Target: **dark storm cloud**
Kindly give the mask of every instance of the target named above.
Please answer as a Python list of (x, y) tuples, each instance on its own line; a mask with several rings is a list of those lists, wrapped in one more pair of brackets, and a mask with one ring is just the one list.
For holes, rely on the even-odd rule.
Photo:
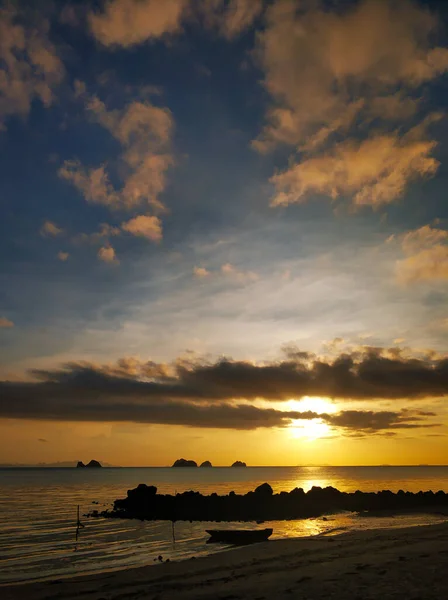
[[(382, 385), (372, 380), (373, 375), (369, 375), (370, 392), (358, 397), (373, 397), (372, 385), (376, 389), (389, 390), (389, 397), (402, 397), (397, 384), (400, 372), (420, 372), (419, 381), (430, 382), (432, 390), (436, 388), (443, 372), (440, 363), (431, 364), (418, 361), (383, 358), (378, 355), (374, 356), (348, 357), (340, 357), (332, 363), (300, 359), (258, 366), (245, 362), (222, 360), (212, 364), (179, 361), (171, 365), (138, 362), (134, 359), (123, 359), (113, 366), (97, 366), (85, 363), (67, 365), (61, 370), (32, 372), (39, 380), (30, 382), (0, 382), (0, 416), (6, 418), (81, 421), (119, 421), (247, 430), (251, 429), (288, 426), (295, 420), (309, 420), (318, 418), (332, 426), (344, 431), (371, 433), (395, 429), (405, 429), (438, 426), (430, 420), (437, 415), (427, 411), (342, 411), (336, 414), (277, 410), (234, 401), (242, 398), (248, 402), (259, 397), (272, 400), (278, 400), (305, 395), (330, 395), (329, 390), (343, 390), (347, 396), (352, 396), (354, 389), (362, 390), (362, 372), (382, 374)], [(428, 386), (413, 391), (413, 397), (428, 395)]]
[(448, 391), (448, 359), (420, 358), (404, 357), (398, 348), (389, 349), (368, 348), (339, 355), (333, 360), (324, 360), (303, 352), (289, 353), (285, 360), (260, 364), (223, 358), (211, 363), (200, 361), (178, 361), (170, 365), (151, 362), (142, 363), (132, 359), (123, 359), (114, 366), (103, 367), (90, 364), (69, 364), (63, 369), (51, 371), (36, 371), (32, 373), (43, 382), (41, 388), (35, 386), (34, 391), (48, 395), (59, 394), (60, 389), (64, 389), (65, 395), (84, 393), (94, 395), (99, 392), (106, 392), (114, 396), (127, 396), (164, 399), (223, 401), (234, 399), (252, 400), (258, 398), (275, 401), (279, 401), (306, 396), (321, 396), (333, 398), (366, 400), (375, 399), (413, 399), (444, 396)]
[(325, 421), (334, 426), (360, 431), (372, 432), (390, 429), (408, 429), (422, 427), (429, 427), (437, 426), (437, 424), (427, 424), (425, 417), (435, 417), (435, 413), (429, 412), (417, 411), (413, 412), (405, 410), (399, 412), (387, 411), (359, 411), (349, 410), (333, 415), (326, 415)]

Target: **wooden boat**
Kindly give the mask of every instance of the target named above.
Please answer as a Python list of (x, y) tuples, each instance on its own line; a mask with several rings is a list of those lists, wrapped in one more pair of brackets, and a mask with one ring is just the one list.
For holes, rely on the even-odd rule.
[(207, 543), (225, 543), (235, 545), (242, 545), (266, 541), (273, 533), (273, 528), (266, 528), (268, 529), (244, 530), (231, 529), (225, 530), (206, 530), (210, 537)]

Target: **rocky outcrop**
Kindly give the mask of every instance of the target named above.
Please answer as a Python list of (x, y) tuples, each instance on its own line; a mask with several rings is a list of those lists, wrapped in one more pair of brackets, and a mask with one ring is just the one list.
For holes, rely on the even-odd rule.
[(246, 463), (241, 461), (236, 461), (230, 466), (235, 467), (247, 467)]
[(99, 462), (95, 460), (91, 460), (87, 465), (80, 461), (77, 464), (77, 468), (101, 468), (102, 466)]
[(195, 461), (191, 460), (187, 460), (183, 458), (176, 460), (172, 466), (173, 467), (197, 467), (197, 463)]
[(296, 488), (289, 492), (274, 494), (270, 484), (265, 483), (244, 495), (239, 495), (234, 492), (221, 496), (215, 493), (203, 495), (198, 492), (189, 491), (172, 495), (159, 495), (155, 487), (141, 484), (136, 488), (128, 491), (126, 498), (115, 501), (113, 510), (99, 513), (103, 517), (132, 518), (144, 520), (227, 521), (263, 521), (297, 519), (321, 516), (326, 513), (340, 511), (351, 511), (374, 516), (406, 511), (411, 512), (423, 512), (430, 509), (448, 513), (448, 493), (441, 491), (435, 493), (431, 491), (414, 493), (401, 491), (394, 493), (387, 491), (365, 493), (358, 491), (353, 493), (341, 492), (332, 487), (323, 488), (314, 487), (306, 493), (302, 488)]
[(205, 461), (200, 464), (201, 469), (202, 468), (207, 468), (212, 467), (212, 465), (210, 461)]

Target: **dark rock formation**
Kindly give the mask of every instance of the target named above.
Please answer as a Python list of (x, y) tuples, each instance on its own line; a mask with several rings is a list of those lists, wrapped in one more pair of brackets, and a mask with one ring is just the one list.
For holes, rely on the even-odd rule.
[(235, 467), (247, 467), (246, 463), (241, 461), (236, 461), (230, 466)]
[(200, 467), (203, 468), (212, 467), (212, 465), (210, 461), (205, 461), (201, 463)]
[(91, 460), (87, 465), (80, 461), (77, 464), (77, 468), (101, 468), (102, 466), (99, 462), (95, 460)]
[(289, 492), (274, 494), (270, 484), (265, 483), (243, 496), (232, 492), (222, 497), (217, 494), (203, 495), (198, 492), (188, 491), (174, 495), (159, 495), (155, 487), (141, 484), (136, 488), (127, 492), (127, 498), (115, 501), (113, 510), (100, 513), (101, 517), (134, 518), (145, 520), (231, 521), (262, 521), (295, 519), (317, 517), (329, 512), (346, 510), (371, 515), (406, 511), (411, 512), (421, 512), (430, 509), (446, 513), (448, 509), (448, 493), (441, 491), (435, 493), (431, 491), (414, 493), (400, 491), (396, 494), (389, 491), (373, 492), (366, 493), (358, 491), (351, 493), (341, 492), (332, 487), (323, 488), (314, 487), (306, 493), (300, 488), (296, 488)]
[(197, 463), (196, 462), (192, 460), (187, 460), (182, 458), (177, 460), (176, 460), (172, 466), (173, 467), (197, 467)]

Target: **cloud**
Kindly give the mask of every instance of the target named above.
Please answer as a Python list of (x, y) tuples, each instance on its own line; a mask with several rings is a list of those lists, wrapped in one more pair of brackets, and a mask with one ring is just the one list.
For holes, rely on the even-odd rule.
[(386, 135), (377, 135), (362, 141), (349, 140), (336, 145), (327, 153), (303, 160), (271, 178), (277, 192), (272, 201), (273, 206), (304, 202), (312, 194), (320, 194), (328, 196), (334, 200), (341, 196), (350, 196), (355, 206), (369, 205), (374, 206), (391, 203), (401, 196), (410, 182), (420, 177), (434, 175), (440, 163), (430, 155), (435, 145), (433, 141), (417, 140), (395, 133)]
[(54, 102), (54, 90), (62, 81), (65, 71), (62, 63), (57, 55), (55, 47), (48, 39), (49, 23), (42, 19), (37, 22), (32, 22), (31, 16), (21, 11), (11, 3), (7, 3), (6, 7), (0, 9), (0, 129), (4, 127), (5, 120), (12, 115), (24, 117), (28, 116), (33, 100), (39, 100), (46, 108)]
[(111, 263), (118, 264), (119, 262), (116, 256), (114, 248), (111, 246), (104, 246), (99, 249), (97, 255), (99, 259), (100, 260), (107, 263)]
[(161, 222), (158, 217), (154, 216), (139, 215), (126, 222), (121, 225), (122, 229), (136, 236), (144, 237), (150, 240), (157, 242), (162, 239), (162, 231)]
[(246, 271), (240, 270), (236, 267), (230, 263), (226, 263), (221, 266), (221, 272), (225, 275), (234, 279), (240, 282), (257, 281), (259, 278), (258, 274), (252, 271)]
[(116, 364), (100, 366), (88, 363), (71, 363), (58, 370), (34, 370), (32, 375), (54, 386), (67, 386), (83, 393), (100, 389), (113, 396), (140, 397), (198, 402), (233, 401), (243, 400), (249, 402), (259, 399), (279, 402), (311, 396), (350, 400), (412, 400), (444, 397), (448, 388), (448, 357), (438, 358), (430, 354), (419, 358), (396, 347), (383, 349), (367, 347), (339, 354), (332, 359), (319, 358), (312, 354), (289, 348), (285, 359), (260, 363), (222, 358), (214, 362), (197, 359), (180, 359), (168, 364), (132, 359), (123, 359)]
[(56, 236), (61, 235), (64, 231), (63, 229), (59, 227), (53, 222), (49, 221), (45, 221), (43, 225), (40, 230), (40, 234), (45, 237), (48, 236)]
[(120, 189), (116, 189), (111, 182), (106, 164), (91, 168), (85, 166), (78, 160), (66, 160), (58, 172), (60, 177), (72, 183), (83, 195), (88, 202), (105, 205), (111, 209), (132, 210), (144, 206), (160, 212), (165, 208), (159, 197), (166, 185), (166, 171), (174, 162), (170, 150), (170, 145), (173, 127), (173, 117), (168, 109), (155, 106), (148, 102), (133, 101), (121, 110), (107, 110), (105, 104), (95, 97), (87, 98), (87, 108), (92, 119), (108, 130), (122, 145), (124, 151), (121, 155), (119, 172), (123, 184)]
[(229, 40), (234, 38), (249, 28), (261, 13), (263, 8), (263, 0), (163, 0), (108, 0), (102, 12), (91, 12), (88, 17), (89, 28), (94, 37), (103, 45), (110, 48), (129, 47), (166, 38), (181, 31), (185, 22), (199, 21), (206, 29), (214, 31)]
[(106, 242), (108, 242), (110, 237), (115, 237), (121, 235), (121, 229), (106, 223), (102, 223), (100, 226), (99, 231), (90, 234), (84, 233), (79, 234), (74, 237), (73, 240), (76, 243), (82, 243), (103, 244)]
[(263, 0), (203, 0), (199, 3), (192, 0), (191, 5), (192, 9), (197, 11), (202, 19), (204, 24), (208, 29), (217, 31), (221, 35), (227, 39), (231, 40), (252, 26), (255, 20), (261, 13), (263, 9)]
[(10, 328), (14, 327), (14, 323), (10, 320), (5, 317), (0, 317), (0, 328)]
[(90, 29), (95, 38), (105, 46), (118, 46), (127, 47), (154, 40), (179, 31), (181, 24), (182, 13), (189, 4), (189, 0), (146, 0), (109, 0), (105, 5), (103, 12), (91, 13), (88, 19)]
[(265, 74), (264, 85), (272, 100), (266, 116), (266, 125), (253, 144), (258, 151), (266, 152), (278, 144), (286, 144), (295, 147), (288, 169), (271, 179), (276, 188), (273, 205), (301, 202), (312, 193), (324, 194), (334, 198), (340, 195), (350, 195), (355, 205), (371, 204), (376, 205), (392, 202), (402, 195), (408, 183), (417, 177), (434, 175), (439, 163), (431, 156), (435, 145), (428, 133), (429, 126), (438, 115), (431, 116), (415, 125), (415, 118), (421, 108), (422, 85), (435, 79), (448, 70), (448, 49), (436, 45), (438, 19), (426, 9), (406, 0), (402, 2), (363, 0), (336, 12), (319, 2), (305, 3), (286, 0), (271, 5), (267, 11), (266, 29), (258, 35), (255, 55)]
[[(87, 363), (71, 364), (58, 371), (39, 371), (33, 373), (39, 380), (34, 382), (0, 382), (0, 416), (6, 418), (81, 421), (121, 421), (246, 430), (256, 429), (262, 427), (281, 427), (297, 425), (297, 421), (318, 419), (343, 431), (363, 433), (375, 433), (387, 430), (430, 428), (440, 425), (430, 420), (437, 415), (431, 412), (415, 410), (387, 411), (343, 411), (331, 414), (308, 411), (297, 411), (263, 408), (245, 403), (236, 403), (229, 400), (229, 386), (225, 393), (216, 395), (217, 402), (211, 402), (212, 394), (208, 393), (220, 383), (211, 384), (210, 378), (204, 380), (204, 392), (211, 397), (196, 396), (195, 386), (185, 376), (185, 365), (177, 367), (175, 378), (165, 366), (149, 362), (145, 364), (133, 359), (122, 359), (117, 366), (99, 367)], [(247, 390), (247, 385), (240, 378), (239, 385)]]
[(68, 260), (69, 256), (70, 256), (68, 252), (66, 252), (60, 251), (57, 255), (57, 256), (59, 260), (64, 262)]
[(402, 249), (407, 258), (397, 262), (396, 272), (398, 281), (403, 284), (411, 284), (425, 282), (442, 282), (448, 280), (448, 231), (430, 226), (426, 225), (415, 230), (409, 231), (400, 238)]
[(48, 440), (43, 438), (38, 438), (38, 441), (42, 443), (48, 443)]
[(195, 266), (193, 270), (194, 274), (194, 276), (200, 278), (204, 278), (210, 276), (210, 271), (203, 267), (199, 267)]
[(328, 415), (325, 420), (328, 424), (346, 429), (353, 430), (360, 432), (373, 432), (382, 431), (390, 429), (411, 429), (423, 427), (427, 427), (440, 426), (437, 424), (427, 424), (425, 417), (432, 417), (437, 415), (431, 412), (403, 410), (399, 412), (389, 411), (352, 411), (342, 411), (341, 413)]

